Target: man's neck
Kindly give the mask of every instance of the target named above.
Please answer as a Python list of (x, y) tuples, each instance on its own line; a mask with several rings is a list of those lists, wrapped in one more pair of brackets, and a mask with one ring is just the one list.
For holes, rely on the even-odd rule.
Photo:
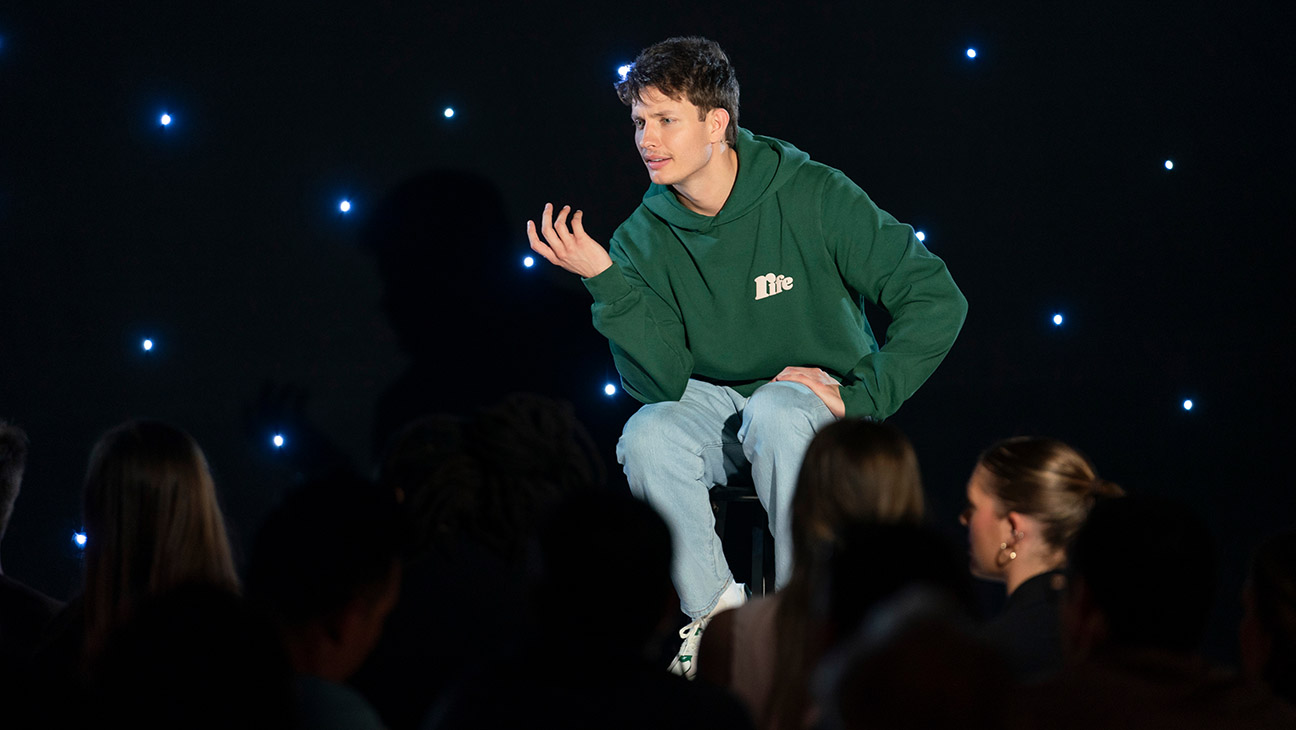
[(672, 188), (678, 200), (689, 209), (704, 216), (715, 216), (720, 212), (731, 193), (736, 181), (738, 170), (738, 157), (736, 151), (726, 144), (718, 144), (722, 150), (706, 167), (700, 179), (687, 181), (687, 184), (674, 185)]

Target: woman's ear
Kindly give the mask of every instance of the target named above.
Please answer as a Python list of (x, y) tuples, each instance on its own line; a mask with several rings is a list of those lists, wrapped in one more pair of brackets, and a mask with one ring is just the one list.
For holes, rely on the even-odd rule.
[(1010, 545), (1026, 536), (1026, 519), (1021, 513), (1010, 511), (1005, 518), (1007, 520), (1011, 534)]

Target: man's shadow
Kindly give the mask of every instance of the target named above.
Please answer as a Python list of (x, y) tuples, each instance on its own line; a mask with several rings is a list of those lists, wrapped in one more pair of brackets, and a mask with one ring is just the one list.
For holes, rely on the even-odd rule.
[(492, 181), (473, 173), (434, 169), (402, 182), (381, 201), (364, 225), (362, 244), (375, 258), (383, 285), (381, 307), (411, 363), (377, 400), (374, 421), (374, 454), (380, 455), (390, 435), (415, 418), (430, 413), (469, 414), (509, 392), (526, 391), (569, 400), (597, 440), (600, 451), (609, 457), (620, 427), (634, 406), (625, 395), (612, 402), (601, 392), (605, 381), (617, 382), (606, 342), (591, 326), (590, 299), (574, 276), (554, 269), (537, 255), (531, 268), (522, 263), (531, 254), (521, 221), (509, 220), (501, 192)]

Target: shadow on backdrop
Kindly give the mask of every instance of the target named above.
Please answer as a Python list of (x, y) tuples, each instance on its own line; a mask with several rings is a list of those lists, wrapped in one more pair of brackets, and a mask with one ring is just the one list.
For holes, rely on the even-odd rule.
[[(520, 263), (528, 252), (520, 220), (514, 233), (499, 187), (485, 178), (468, 172), (433, 170), (402, 182), (379, 204), (365, 225), (362, 244), (375, 258), (383, 285), (382, 308), (410, 362), (406, 371), (379, 397), (374, 420), (374, 453), (380, 453), (390, 435), (415, 418), (431, 412), (465, 415), (511, 391), (524, 390), (571, 401), (594, 433), (605, 433), (602, 422), (612, 410), (590, 400), (602, 385), (598, 379), (610, 357), (590, 323), (589, 300), (552, 283), (541, 259), (531, 270)], [(623, 416), (610, 413), (617, 433)]]

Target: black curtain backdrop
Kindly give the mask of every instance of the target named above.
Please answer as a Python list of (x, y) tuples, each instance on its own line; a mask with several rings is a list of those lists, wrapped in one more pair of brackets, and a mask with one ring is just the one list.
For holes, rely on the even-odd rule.
[[(1234, 2), (960, 3), (390, 3), (56, 3), (4, 3), (0, 16), (0, 416), (26, 428), (33, 442), (25, 486), (1, 550), (5, 572), (62, 599), (77, 590), (80, 483), (91, 444), (104, 430), (129, 417), (159, 417), (189, 430), (207, 450), (241, 555), (257, 523), (299, 472), (292, 453), (327, 442), (359, 469), (370, 469), (384, 429), (424, 409), (461, 410), (520, 389), (568, 398), (595, 432), (613, 474), (612, 443), (636, 403), (601, 391), (616, 375), (578, 279), (543, 264), (525, 270), (524, 221), (549, 201), (582, 207), (589, 232), (604, 243), (646, 187), (625, 109), (613, 95), (614, 70), (654, 40), (691, 33), (718, 39), (735, 63), (742, 86), (741, 124), (787, 140), (849, 175), (885, 209), (924, 232), (971, 302), (966, 328), (942, 367), (893, 419), (917, 446), (936, 523), (957, 535), (965, 480), (980, 449), (1009, 434), (1049, 434), (1076, 444), (1130, 491), (1181, 496), (1210, 519), (1221, 546), (1220, 592), (1209, 651), (1231, 658), (1244, 562), (1261, 537), (1293, 526), (1292, 421), (1293, 65), (1291, 4)], [(283, 452), (268, 443), (277, 428), (289, 439)]]

